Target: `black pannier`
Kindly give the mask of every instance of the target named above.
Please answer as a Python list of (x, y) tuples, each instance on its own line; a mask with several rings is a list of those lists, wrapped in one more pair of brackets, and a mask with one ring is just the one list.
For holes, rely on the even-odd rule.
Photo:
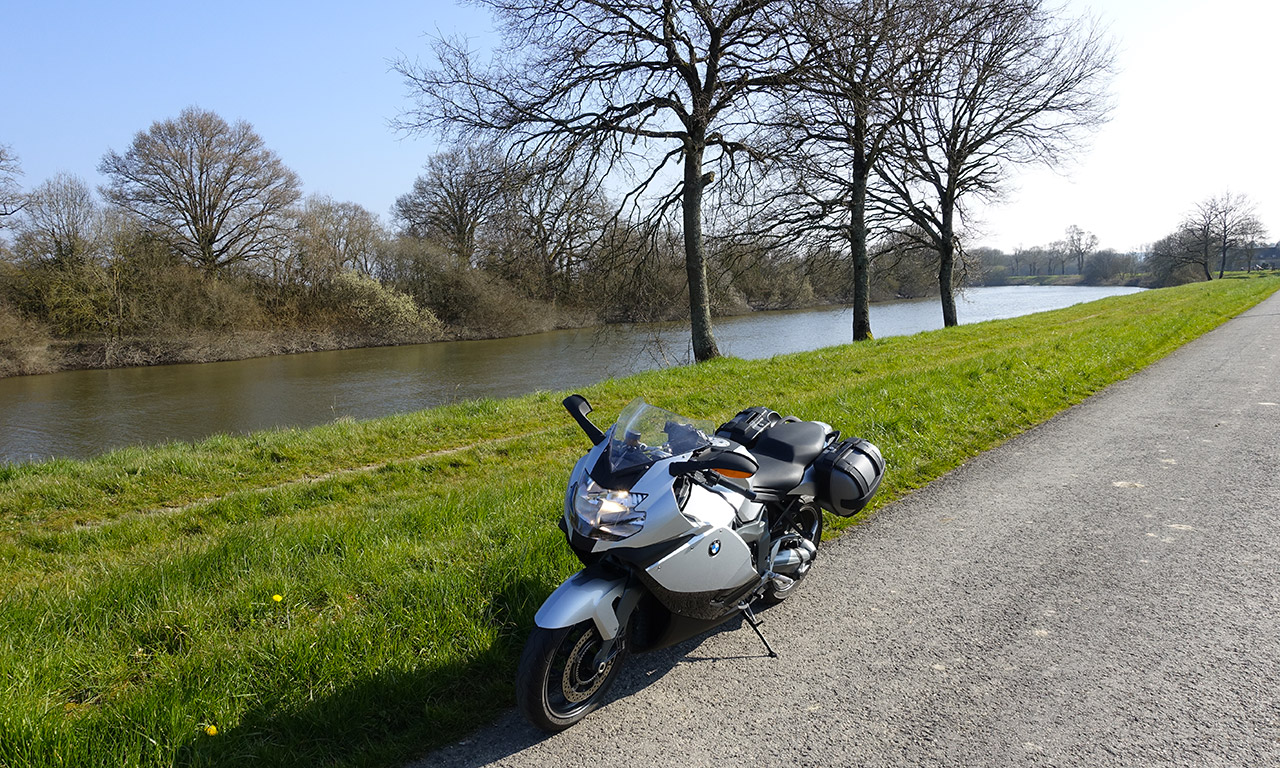
[(778, 413), (766, 407), (758, 406), (742, 410), (732, 419), (724, 424), (717, 430), (716, 435), (740, 444), (748, 448), (754, 447), (762, 432), (782, 420)]
[(883, 458), (878, 448), (867, 440), (859, 438), (851, 438), (829, 445), (815, 461), (816, 500), (822, 508), (840, 516), (852, 516), (865, 507), (876, 492), (883, 476), (885, 467)]

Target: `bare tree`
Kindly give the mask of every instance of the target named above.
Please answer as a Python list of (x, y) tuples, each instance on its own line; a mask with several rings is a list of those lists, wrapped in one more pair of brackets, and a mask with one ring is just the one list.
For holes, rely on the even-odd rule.
[(477, 231), (502, 194), (506, 179), (505, 162), (501, 155), (489, 146), (469, 144), (433, 155), (424, 166), (425, 173), (415, 180), (412, 191), (397, 198), (393, 207), (393, 213), (402, 233), (412, 237), (431, 239), (441, 244), (452, 254), (457, 265), (464, 267), (474, 266), (476, 261)]
[(1110, 108), (1105, 93), (1114, 53), (1097, 25), (1086, 20), (1057, 20), (1041, 0), (952, 0), (968, 9), (945, 42), (946, 59), (936, 78), (912, 100), (910, 118), (902, 124), (899, 155), (875, 168), (881, 183), (890, 191), (877, 201), (902, 216), (939, 256), (939, 285), (945, 326), (957, 324), (954, 296), (957, 239), (966, 199), (991, 196), (997, 192), (1008, 164), (1036, 162), (1054, 164), (1090, 130), (1104, 121)]
[(1067, 228), (1064, 243), (1064, 247), (1068, 254), (1075, 258), (1077, 269), (1077, 274), (1083, 274), (1086, 260), (1097, 248), (1099, 240), (1095, 234), (1088, 232), (1073, 224)]
[(1217, 262), (1219, 280), (1224, 276), (1229, 255), (1265, 237), (1265, 230), (1255, 215), (1253, 203), (1245, 196), (1228, 193), (1201, 201), (1183, 219), (1177, 231), (1157, 242), (1148, 255), (1148, 263), (1160, 282), (1167, 283), (1177, 281), (1179, 268), (1190, 267), (1206, 281), (1213, 279), (1212, 266)]
[(1134, 271), (1135, 259), (1132, 254), (1121, 254), (1109, 249), (1092, 252), (1086, 260), (1084, 269), (1082, 273), (1082, 282), (1087, 285), (1102, 285), (1110, 282), (1117, 278), (1130, 274)]
[(488, 223), (484, 237), (488, 262), (497, 263), (532, 294), (553, 303), (570, 288), (574, 274), (580, 271), (590, 249), (600, 238), (609, 215), (603, 193), (579, 167), (557, 165), (544, 161), (528, 161), (522, 165), (510, 167), (500, 205)]
[(335, 201), (327, 196), (314, 195), (307, 198), (298, 217), (292, 248), (293, 262), (303, 280), (313, 285), (329, 282), (344, 270), (356, 271), (366, 275), (372, 274), (385, 233), (376, 215), (356, 203)]
[(194, 264), (211, 273), (232, 264), (259, 257), (276, 255), (283, 247), (288, 233), (287, 214), (299, 197), (299, 179), (270, 151), (249, 123), (240, 120), (232, 126), (212, 111), (189, 106), (175, 119), (155, 122), (146, 132), (138, 132), (124, 155), (108, 150), (98, 169), (111, 180), (101, 191), (109, 202), (137, 216), (158, 236)]
[(1205, 280), (1212, 280), (1209, 264), (1213, 256), (1211, 241), (1206, 230), (1190, 226), (1185, 223), (1178, 230), (1153, 243), (1146, 256), (1146, 264), (1153, 276), (1156, 285), (1165, 285), (1193, 281), (1201, 277)]
[(82, 179), (66, 173), (60, 173), (36, 187), (27, 195), (25, 209), (16, 229), (15, 249), (21, 255), (33, 260), (44, 261), (56, 266), (70, 267), (83, 265), (91, 258), (96, 243), (101, 237), (100, 212), (90, 187)]
[(667, 200), (680, 200), (694, 355), (699, 362), (719, 355), (712, 331), (702, 219), (703, 193), (714, 177), (708, 166), (732, 171), (734, 158), (751, 156), (746, 139), (758, 101), (793, 79), (797, 66), (786, 54), (792, 0), (664, 0), (477, 0), (492, 11), (502, 30), (504, 43), (487, 69), (458, 41), (438, 40), (434, 52), (439, 66), (428, 68), (403, 60), (396, 66), (414, 89), (417, 106), (402, 119), (401, 126), (413, 132), (437, 128), (467, 137), (496, 136), (526, 155), (550, 156), (557, 151), (582, 158), (602, 176), (635, 170), (638, 179), (621, 201), (633, 206), (672, 163), (681, 163), (684, 173)]
[(1256, 205), (1246, 196), (1227, 192), (1200, 202), (1184, 221), (1183, 228), (1194, 234), (1197, 241), (1194, 246), (1205, 254), (1204, 264), (1206, 279), (1211, 279), (1209, 264), (1212, 256), (1218, 258), (1218, 278), (1222, 279), (1225, 273), (1229, 252), (1265, 237), (1265, 229), (1256, 215)]
[(1066, 266), (1070, 256), (1068, 245), (1066, 240), (1057, 240), (1050, 243), (1045, 249), (1045, 255), (1047, 263), (1047, 274), (1053, 274), (1055, 263), (1060, 275), (1066, 275)]
[(938, 64), (938, 36), (956, 21), (945, 12), (967, 9), (918, 0), (828, 0), (803, 18), (799, 27), (813, 62), (804, 77), (802, 96), (788, 102), (780, 116), (780, 127), (793, 149), (790, 159), (795, 171), (794, 182), (788, 185), (791, 198), (801, 201), (801, 222), (838, 233), (847, 240), (851, 265), (854, 341), (870, 338), (870, 258), (867, 241), (873, 236), (874, 212), (869, 217), (867, 189), (873, 169), (892, 148), (912, 101), (929, 80)]
[(18, 179), (23, 174), (17, 157), (9, 146), (0, 144), (0, 229), (7, 225), (10, 217), (21, 211), (25, 203), (24, 197)]

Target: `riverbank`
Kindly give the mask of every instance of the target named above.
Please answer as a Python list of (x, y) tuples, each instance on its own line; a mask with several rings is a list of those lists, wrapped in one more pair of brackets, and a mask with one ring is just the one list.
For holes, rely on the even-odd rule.
[(243, 331), (227, 335), (204, 333), (165, 339), (132, 338), (103, 340), (59, 341), (38, 344), (10, 345), (0, 351), (0, 377), (44, 374), (72, 370), (94, 370), (176, 364), (216, 362), (249, 359), (264, 356), (380, 346), (388, 342), (384, 339), (357, 334), (347, 334), (329, 331)]
[[(501, 331), (445, 326), (437, 334), (393, 337), (356, 330), (314, 329), (241, 330), (227, 333), (200, 332), (159, 338), (149, 337), (65, 340), (48, 339), (36, 331), (35, 327), (7, 328), (4, 315), (0, 313), (0, 378), (78, 370), (103, 370), (134, 367), (235, 361), (280, 355), (444, 342), (510, 339), (558, 330), (603, 329), (610, 326), (586, 310), (561, 310), (515, 332), (505, 325)], [(792, 307), (747, 308), (715, 315), (716, 321), (759, 313), (799, 311), (847, 306), (819, 302)], [(916, 299), (874, 301), (872, 306), (883, 306)]]
[[(445, 342), (511, 339), (557, 330), (602, 329), (610, 327), (588, 312), (561, 311), (541, 324), (523, 328), (521, 332), (487, 332), (468, 328), (446, 327), (431, 335), (390, 336), (353, 330), (315, 329), (240, 330), (226, 333), (200, 332), (156, 338), (152, 337), (64, 340), (47, 339), (32, 330), (5, 329), (0, 321), (0, 379), (15, 376), (36, 375), (76, 370), (96, 370), (235, 361), (281, 355)], [(716, 322), (761, 313), (805, 311), (844, 308), (843, 304), (818, 303), (797, 307), (752, 309), (715, 315)], [(1079, 285), (1078, 275), (1010, 279), (1009, 285)], [(906, 298), (873, 301), (872, 308), (938, 298), (934, 297)]]
[[(541, 599), (576, 566), (554, 524), (563, 498), (564, 475), (586, 445), (558, 404), (563, 392), (512, 399), (471, 402), (394, 417), (116, 452), (88, 462), (58, 461), (0, 468), (0, 549), (7, 567), (0, 576), (0, 674), (14, 683), (0, 691), (0, 763), (11, 765), (329, 764), (389, 766), (456, 738), (509, 704), (515, 659)], [(745, 405), (762, 404), (831, 423), (880, 444), (890, 466), (875, 509), (1135, 371), (1277, 291), (1280, 281), (1244, 280), (1204, 283), (1113, 298), (1046, 313), (755, 361), (725, 359), (603, 382), (583, 389), (605, 422), (635, 395), (690, 416), (724, 420)]]
[[(146, 338), (63, 340), (0, 345), (0, 378), (75, 370), (102, 370), (133, 367), (235, 361), (269, 356), (464, 340), (515, 338), (519, 335), (492, 335), (460, 330), (447, 331), (437, 335), (397, 337), (331, 329), (311, 330), (240, 331), (228, 334), (198, 333), (164, 339)], [(528, 330), (530, 334), (553, 330), (592, 327), (593, 321), (584, 317), (561, 322), (553, 326)]]
[[(520, 333), (486, 331), (445, 326), (438, 335), (394, 337), (352, 330), (320, 329), (241, 330), (227, 333), (200, 332), (160, 338), (143, 337), (67, 340), (48, 339), (33, 328), (8, 328), (0, 315), (0, 379), (78, 370), (97, 370), (236, 361), (283, 355), (433, 343), (511, 339), (559, 330), (604, 329), (610, 327), (588, 312), (562, 311), (542, 324), (524, 328)], [(715, 315), (716, 322), (756, 314), (846, 308), (847, 304), (816, 303), (793, 307), (770, 307)], [(1010, 278), (1006, 286), (1082, 286), (1078, 275)], [(938, 299), (934, 296), (877, 300), (872, 302), (873, 308)]]

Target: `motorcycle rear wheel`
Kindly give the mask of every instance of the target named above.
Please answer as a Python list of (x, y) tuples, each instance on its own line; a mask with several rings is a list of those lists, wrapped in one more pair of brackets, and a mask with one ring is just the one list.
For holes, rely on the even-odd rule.
[(624, 659), (625, 650), (620, 647), (612, 658), (598, 669), (595, 664), (595, 656), (604, 642), (593, 621), (588, 620), (568, 628), (548, 629), (535, 626), (526, 642), (520, 661), (516, 679), (517, 703), (522, 712), (533, 725), (547, 732), (559, 732), (575, 724), (601, 704), (615, 679)]

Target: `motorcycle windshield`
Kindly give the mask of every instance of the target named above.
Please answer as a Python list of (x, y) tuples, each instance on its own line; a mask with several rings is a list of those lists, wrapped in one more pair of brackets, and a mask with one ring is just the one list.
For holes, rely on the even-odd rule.
[(616, 472), (647, 466), (661, 459), (692, 452), (710, 444), (710, 436), (716, 427), (710, 422), (688, 419), (672, 412), (648, 404), (638, 397), (625, 407), (610, 430), (608, 450), (610, 466)]

